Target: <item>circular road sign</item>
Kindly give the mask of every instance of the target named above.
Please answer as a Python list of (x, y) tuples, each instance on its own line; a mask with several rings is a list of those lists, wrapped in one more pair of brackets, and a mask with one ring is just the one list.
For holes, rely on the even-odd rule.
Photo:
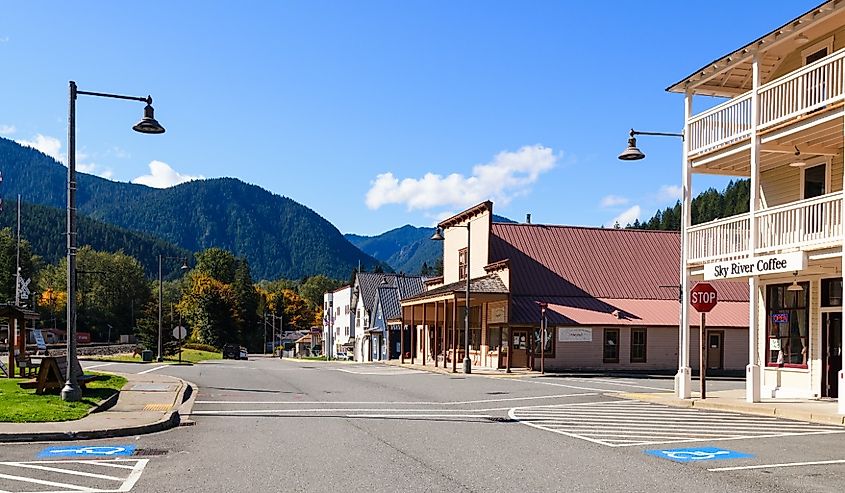
[(691, 304), (698, 312), (703, 313), (710, 312), (717, 303), (717, 291), (710, 283), (700, 282), (693, 287), (690, 292), (690, 300)]
[(180, 340), (185, 338), (187, 334), (186, 328), (183, 326), (178, 326), (173, 329), (173, 337)]

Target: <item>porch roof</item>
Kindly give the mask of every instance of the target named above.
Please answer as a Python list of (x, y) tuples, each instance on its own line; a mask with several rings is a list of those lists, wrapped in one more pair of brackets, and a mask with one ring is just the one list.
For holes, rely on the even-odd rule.
[[(760, 75), (763, 83), (770, 81), (786, 56), (800, 45), (797, 38), (800, 33), (812, 40), (839, 27), (842, 21), (840, 14), (845, 14), (845, 0), (828, 0), (746, 45), (707, 64), (683, 79), (669, 86), (666, 90), (670, 92), (683, 93), (688, 90), (698, 94), (726, 97), (734, 97), (751, 90), (751, 72), (753, 55), (757, 53), (760, 60)], [(743, 20), (736, 17), (735, 21), (741, 26)]]
[[(543, 297), (515, 296), (512, 300), (510, 324), (538, 325), (541, 316), (538, 302), (547, 302), (548, 306), (546, 314), (548, 323), (556, 325), (613, 326), (677, 326), (679, 322), (679, 311), (680, 305), (677, 300), (658, 300), (575, 297)], [(744, 302), (721, 302), (708, 314), (707, 323), (713, 327), (727, 327), (748, 328), (748, 304)], [(698, 325), (697, 316), (690, 318), (692, 325)]]
[[(466, 287), (466, 280), (461, 280), (427, 291), (418, 294), (401, 300), (402, 307), (414, 304), (418, 301), (424, 301), (442, 297), (465, 293)], [(471, 297), (475, 295), (486, 295), (493, 294), (508, 295), (509, 291), (499, 276), (494, 273), (482, 277), (471, 279), (470, 284)]]

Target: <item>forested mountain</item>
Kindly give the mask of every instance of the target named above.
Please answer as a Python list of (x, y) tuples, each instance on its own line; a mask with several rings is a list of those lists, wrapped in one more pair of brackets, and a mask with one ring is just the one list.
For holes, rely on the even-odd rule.
[[(77, 236), (79, 247), (89, 245), (96, 250), (113, 252), (122, 251), (140, 262), (149, 278), (158, 275), (158, 255), (173, 257), (191, 257), (191, 252), (173, 245), (150, 235), (129, 230), (98, 221), (82, 216), (78, 216), (78, 231)], [(21, 209), (21, 237), (29, 242), (33, 253), (49, 263), (53, 263), (66, 256), (67, 249), (66, 236), (67, 223), (66, 209), (60, 209), (23, 202)], [(17, 207), (14, 199), (6, 199), (0, 214), (0, 228), (9, 228), (15, 236), (17, 225)], [(168, 266), (164, 269), (165, 275), (178, 271), (178, 266)]]
[[(375, 236), (365, 236), (346, 233), (345, 238), (366, 253), (386, 263), (396, 271), (411, 274), (420, 274), (424, 265), (434, 269), (442, 255), (442, 243), (430, 239), (434, 232), (435, 228), (419, 227), (406, 225)], [(515, 222), (502, 216), (494, 215), (492, 219), (496, 222)]]
[[(698, 224), (720, 218), (724, 218), (748, 212), (749, 208), (749, 180), (745, 179), (731, 181), (721, 193), (713, 188), (706, 190), (693, 199), (691, 212), (692, 224)], [(658, 210), (653, 217), (646, 221), (641, 222), (637, 221), (625, 227), (636, 229), (669, 230), (681, 231), (681, 207), (679, 201), (674, 207)]]
[[(360, 264), (367, 270), (381, 263), (357, 249), (330, 223), (310, 209), (288, 198), (273, 194), (259, 187), (230, 178), (193, 181), (166, 189), (156, 189), (141, 185), (111, 181), (91, 175), (78, 173), (77, 206), (80, 214), (131, 230), (144, 232), (191, 251), (197, 251), (211, 247), (219, 247), (246, 258), (256, 279), (298, 278), (321, 273), (334, 278), (344, 278)], [(0, 170), (3, 174), (3, 193), (7, 201), (20, 192), (27, 202), (59, 208), (66, 206), (66, 168), (45, 154), (0, 137)]]

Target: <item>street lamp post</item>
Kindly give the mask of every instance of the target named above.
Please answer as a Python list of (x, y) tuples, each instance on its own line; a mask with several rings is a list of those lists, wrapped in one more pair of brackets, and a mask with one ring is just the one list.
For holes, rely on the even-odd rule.
[[(464, 349), (463, 371), (466, 375), (471, 373), (471, 360), (469, 354), (469, 334), (470, 312), (470, 283), (471, 277), (470, 260), (471, 222), (468, 220), (466, 225), (453, 225), (449, 227), (458, 227), (465, 228), (467, 232), (466, 265), (465, 307), (465, 320), (464, 335), (465, 340)], [(438, 227), (431, 239), (437, 241), (443, 241), (444, 239), (441, 228)]]
[(621, 160), (631, 161), (644, 159), (645, 154), (637, 148), (635, 135), (642, 135), (678, 137), (684, 140), (683, 153), (682, 191), (683, 195), (681, 203), (681, 220), (682, 226), (680, 242), (680, 263), (679, 300), (681, 304), (679, 312), (679, 349), (678, 372), (675, 378), (675, 387), (677, 396), (681, 398), (689, 398), (691, 391), (691, 369), (689, 365), (689, 334), (688, 311), (689, 303), (684, 300), (689, 282), (688, 271), (686, 267), (687, 249), (686, 227), (689, 223), (690, 211), (689, 197), (690, 191), (689, 173), (687, 163), (687, 148), (683, 133), (649, 132), (638, 131), (631, 129), (629, 134), (628, 145), (624, 151), (617, 157)]
[(76, 345), (76, 265), (77, 235), (76, 212), (76, 158), (75, 154), (76, 140), (75, 124), (76, 116), (76, 100), (79, 94), (100, 97), (130, 100), (145, 102), (144, 118), (132, 127), (137, 132), (148, 134), (160, 134), (165, 132), (164, 128), (155, 120), (151, 97), (136, 97), (85, 91), (78, 90), (75, 81), (69, 81), (68, 155), (67, 202), (67, 361), (67, 379), (64, 387), (61, 391), (61, 397), (63, 401), (79, 401), (82, 395), (74, 370), (77, 364)]
[(541, 311), (541, 320), (540, 324), (541, 336), (541, 349), (540, 347), (541, 355), (541, 374), (544, 374), (544, 361), (546, 342), (546, 327), (547, 323), (546, 316), (546, 310), (549, 305), (545, 302), (540, 302), (539, 304)]
[(158, 275), (159, 288), (158, 305), (158, 327), (157, 350), (157, 361), (162, 363), (163, 359), (162, 330), (162, 317), (163, 295), (163, 289), (162, 266), (164, 259), (169, 259), (182, 260), (184, 264), (179, 268), (183, 271), (188, 270), (187, 259), (183, 257), (174, 257), (164, 256), (160, 254), (159, 256)]

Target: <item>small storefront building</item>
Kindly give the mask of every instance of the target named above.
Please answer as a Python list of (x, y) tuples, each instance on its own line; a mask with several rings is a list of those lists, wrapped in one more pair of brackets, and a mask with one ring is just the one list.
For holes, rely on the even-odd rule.
[[(491, 202), (484, 202), (440, 223), (444, 249), (443, 277), (429, 280), (423, 293), (402, 299), (401, 360), (415, 364), (434, 365), (459, 371), (467, 354), (472, 368), (567, 370), (675, 371), (678, 367), (680, 234), (674, 232), (591, 228), (519, 223), (493, 223)], [(706, 339), (709, 347), (707, 366), (712, 371), (742, 372), (747, 362), (748, 290), (744, 283), (718, 282), (720, 302), (708, 316)], [(698, 358), (697, 342), (690, 347), (690, 358)], [(468, 332), (466, 312), (469, 298)]]

